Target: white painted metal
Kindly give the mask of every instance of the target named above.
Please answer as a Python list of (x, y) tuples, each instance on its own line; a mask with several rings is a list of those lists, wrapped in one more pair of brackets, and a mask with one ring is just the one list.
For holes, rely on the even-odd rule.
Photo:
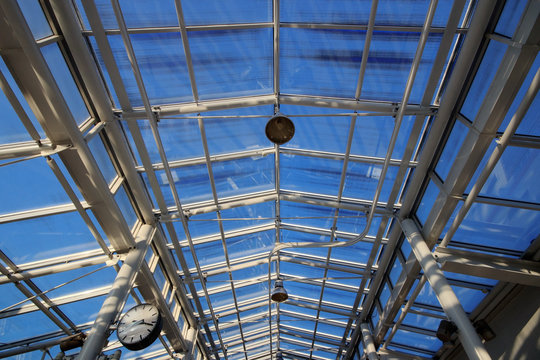
[(379, 358), (377, 354), (369, 326), (367, 323), (363, 323), (360, 325), (362, 336), (362, 341), (364, 345), (364, 350), (369, 360), (378, 360)]
[(454, 292), (443, 273), (439, 268), (432, 253), (426, 244), (420, 231), (412, 219), (405, 219), (399, 222), (402, 229), (413, 250), (414, 254), (421, 266), (427, 279), (435, 293), (443, 309), (450, 319), (455, 323), (459, 330), (458, 335), (469, 358), (473, 359), (486, 360), (491, 359), (483, 344), (462, 307)]
[(102, 306), (91, 329), (77, 358), (83, 360), (93, 360), (97, 358), (101, 352), (109, 333), (109, 328), (114, 322), (124, 305), (128, 295), (135, 281), (136, 276), (142, 265), (148, 246), (154, 235), (155, 229), (150, 225), (144, 225), (137, 236), (135, 248), (129, 252), (113, 284), (113, 286)]

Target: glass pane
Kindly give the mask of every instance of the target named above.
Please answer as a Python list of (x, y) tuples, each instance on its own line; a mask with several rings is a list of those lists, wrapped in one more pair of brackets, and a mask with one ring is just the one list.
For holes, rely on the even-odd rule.
[[(18, 264), (28, 262), (90, 250), (94, 250), (99, 248), (98, 244), (83, 221), (77, 213), (67, 213), (58, 215), (30, 219), (20, 222), (5, 223), (0, 225), (1, 232), (3, 235), (0, 239), (0, 247), (12, 261)], [(32, 252), (27, 250), (32, 248)]]
[[(403, 97), (405, 87), (416, 51), (420, 34), (411, 32), (383, 32), (375, 31), (370, 46), (370, 51), (365, 76), (363, 81), (361, 98), (365, 99), (374, 100), (401, 101)], [(443, 34), (430, 34), (422, 56), (422, 60), (415, 79), (409, 101), (413, 103), (420, 103), (440, 41)]]
[(323, 301), (339, 304), (352, 307), (354, 303), (356, 295), (354, 292), (346, 291), (325, 287), (323, 295)]
[(183, 0), (182, 4), (186, 25), (222, 24), (237, 23), (247, 23), (268, 22), (272, 21), (272, 2), (269, 0), (231, 0), (225, 1), (213, 0), (199, 1)]
[(262, 191), (275, 189), (274, 160), (274, 155), (266, 155), (268, 156), (244, 158), (228, 161), (212, 163), (213, 172), (217, 195), (221, 198)]
[(436, 167), (436, 171), (440, 178), (444, 181), (446, 178), (455, 159), (468, 132), (468, 128), (464, 124), (459, 121), (456, 121), (439, 160)]
[(52, 35), (51, 29), (45, 16), (38, 0), (17, 0), (18, 4), (35, 39), (40, 39)]
[[(537, 178), (531, 169), (540, 169), (540, 152), (538, 149), (515, 147), (507, 147), (482, 189), (480, 195), (491, 197), (515, 200), (536, 203), (540, 203), (540, 192), (537, 184)], [(489, 151), (484, 160), (492, 153)], [(473, 182), (472, 180), (468, 188), (472, 186)], [(483, 161), (480, 168), (486, 163)]]
[[(182, 204), (186, 204), (195, 202), (208, 200), (212, 199), (212, 195), (210, 186), (210, 182), (206, 165), (195, 165), (184, 167), (171, 169), (172, 177), (178, 192)], [(170, 191), (167, 177), (164, 171), (158, 171), (156, 174), (160, 183), (160, 187), (164, 193), (165, 199), (167, 205), (175, 205), (171, 190)]]
[(364, 32), (353, 30), (333, 30), (319, 29), (281, 28), (280, 33), (280, 88), (283, 93), (345, 97), (354, 98), (358, 77), (363, 46)]
[[(373, 199), (381, 175), (382, 169), (381, 165), (368, 164), (364, 163), (349, 162), (343, 195), (343, 197), (361, 199)], [(398, 171), (398, 167), (389, 166), (378, 201), (386, 202), (387, 201), (394, 183), (394, 181)]]
[(272, 87), (272, 29), (231, 30), (223, 31), (202, 31), (190, 32), (188, 36), (200, 99), (213, 99), (223, 97), (252, 96), (259, 94), (268, 94), (273, 92)]
[[(168, 161), (180, 160), (190, 158), (204, 158), (204, 151), (198, 124), (196, 119), (187, 119), (177, 118), (173, 119), (167, 118), (161, 118), (157, 125), (159, 133)], [(161, 159), (151, 127), (148, 121), (144, 120), (138, 122), (143, 137), (149, 153), (150, 158), (153, 163), (162, 163)]]
[(60, 330), (47, 316), (40, 311), (36, 311), (30, 313), (18, 315), (15, 317), (0, 319), (0, 334), (3, 343), (12, 343), (24, 339)]
[[(430, 1), (428, 0), (400, 0), (398, 5), (394, 0), (380, 0), (377, 7), (376, 25), (387, 25), (422, 26), (426, 17)], [(448, 15), (452, 6), (452, 2), (447, 1), (443, 1), (437, 3), (437, 9), (434, 16), (432, 26), (445, 26), (447, 21)]]
[(452, 239), (452, 241), (475, 244), (495, 248), (511, 250), (524, 251), (537, 236), (540, 230), (540, 212), (532, 210), (513, 208), (486, 204), (475, 203), (471, 207), (459, 228)]
[(118, 204), (123, 215), (129, 227), (132, 227), (136, 223), (138, 219), (137, 215), (123, 185), (119, 189), (115, 195), (115, 199)]
[(282, 189), (337, 196), (339, 183), (340, 178), (343, 166), (343, 161), (339, 160), (333, 160), (310, 157), (285, 154), (280, 154), (280, 183)]
[[(0, 134), (0, 144), (31, 140), (30, 136), (23, 125), (3, 91), (0, 88), (0, 110), (2, 113), (2, 131)], [(0, 57), (0, 71), (6, 80), (22, 107), (41, 137), (45, 137), (44, 132), (29, 107), (24, 97), (16, 84), (2, 59)]]
[(523, 0), (515, 0), (510, 2), (506, 2), (502, 13), (497, 24), (495, 31), (510, 38), (512, 38), (516, 28), (520, 22), (523, 12), (528, 2), (529, 1)]
[(442, 342), (435, 337), (430, 336), (409, 331), (401, 329), (398, 329), (392, 341), (393, 343), (416, 347), (417, 348), (427, 350), (434, 351), (438, 350), (441, 346)]
[(441, 319), (429, 316), (426, 316), (408, 312), (403, 320), (403, 324), (433, 331), (437, 331), (440, 323)]
[[(345, 247), (337, 247), (333, 249), (332, 248), (331, 259), (334, 260), (346, 261), (355, 264), (366, 264), (369, 258), (373, 244), (360, 241), (356, 244)], [(340, 241), (344, 241), (343, 239), (339, 239)]]
[(280, 21), (285, 22), (324, 23), (353, 24), (368, 24), (369, 16), (371, 5), (371, 0), (346, 0), (342, 1), (312, 0), (280, 0)]
[(91, 140), (87, 142), (89, 147), (97, 162), (100, 169), (104, 176), (107, 183), (110, 184), (118, 175), (114, 166), (112, 163), (110, 158), (104, 145), (99, 136), (94, 136)]
[[(292, 117), (295, 128), (295, 134), (291, 141), (284, 145), (288, 148), (295, 148), (333, 152), (345, 154), (347, 141), (351, 118), (350, 116), (330, 116), (333, 114), (337, 114), (341, 112), (346, 113), (346, 111), (341, 111), (338, 109), (314, 108), (310, 107), (290, 106), (283, 105), (280, 108), (281, 113), (289, 115), (324, 114), (328, 114), (328, 116), (303, 117)], [(326, 141), (320, 141), (323, 137)]]
[(214, 241), (207, 243), (195, 246), (195, 249), (199, 263), (202, 266), (213, 264), (221, 262), (225, 262), (225, 258), (223, 250), (222, 242), (220, 241)]
[(275, 243), (275, 230), (260, 232), (226, 239), (227, 246), (229, 257), (232, 260), (256, 254), (269, 252), (273, 247)]
[(63, 312), (76, 324), (80, 325), (89, 323), (92, 324), (95, 320), (106, 298), (104, 295), (99, 297), (93, 298), (79, 301), (75, 303), (72, 303), (59, 306), (59, 309)]
[(35, 278), (32, 281), (43, 291), (51, 289), (65, 283), (71, 282), (48, 293), (49, 298), (55, 298), (80, 292), (88, 291), (111, 285), (116, 278), (117, 272), (111, 267), (106, 267), (104, 263), (96, 265), (49, 275)]
[(193, 95), (191, 89), (180, 33), (147, 33), (145, 34), (134, 34), (130, 35), (131, 40), (133, 47), (145, 86), (147, 95), (152, 104), (167, 104), (193, 100)]
[(226, 232), (238, 229), (265, 224), (274, 224), (275, 212), (275, 202), (265, 202), (263, 203), (233, 208), (221, 211), (223, 222), (223, 227)]
[(174, 0), (121, 0), (119, 1), (126, 24), (128, 28), (158, 27), (173, 26), (178, 26), (178, 20)]
[[(190, 216), (188, 219), (190, 234), (193, 239), (207, 235), (219, 233), (219, 225), (217, 219), (217, 215), (214, 211), (209, 213), (203, 214)], [(173, 223), (176, 230), (177, 234), (180, 239), (186, 239), (185, 231), (181, 222), (177, 221)]]
[(0, 193), (2, 200), (0, 203), (0, 213), (7, 213), (54, 205), (66, 204), (71, 202), (44, 159), (37, 158), (0, 167)]
[(57, 44), (52, 44), (41, 48), (41, 51), (64, 98), (75, 120), (79, 125), (90, 117), (88, 110), (84, 102), (77, 86), (67, 66), (65, 59), (59, 49)]
[[(540, 136), (540, 123), (537, 118), (537, 115), (540, 111), (540, 97), (536, 95), (527, 112), (521, 122), (516, 132), (518, 134), (525, 135)], [(525, 94), (530, 88), (534, 76), (540, 67), (540, 55), (537, 55), (536, 59), (530, 69), (528, 74), (505, 117), (505, 118), (499, 129), (499, 131), (503, 132), (516, 112), (519, 105), (523, 99)]]
[(482, 61), (482, 62), (476, 74), (470, 89), (463, 105), (461, 109), (461, 113), (466, 116), (469, 120), (473, 121), (483, 102), (478, 99), (483, 99), (487, 93), (489, 87), (497, 71), (502, 58), (508, 46), (498, 41), (490, 41), (483, 59), (489, 59), (489, 61)]
[[(392, 132), (393, 132), (395, 121), (393, 117), (381, 116), (364, 116), (356, 118), (356, 123), (354, 136), (351, 148), (351, 154), (358, 155), (371, 156), (384, 158), (386, 155)], [(404, 147), (407, 139), (405, 137), (397, 139), (395, 151)], [(409, 117), (404, 117), (404, 121), (408, 120)]]
[[(204, 118), (204, 123), (209, 151), (211, 155), (223, 154), (224, 153), (251, 150), (269, 147), (273, 145), (266, 137), (264, 129), (268, 120), (273, 114), (273, 106), (262, 106), (256, 107), (241, 108), (227, 111), (212, 112), (206, 113), (210, 118)], [(214, 116), (250, 116), (245, 118), (214, 118)], [(264, 115), (259, 117), (256, 115)]]

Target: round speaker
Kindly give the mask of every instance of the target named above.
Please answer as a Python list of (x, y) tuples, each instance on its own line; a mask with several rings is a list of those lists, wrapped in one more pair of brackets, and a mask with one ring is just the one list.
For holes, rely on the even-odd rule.
[(276, 115), (269, 120), (266, 125), (265, 132), (269, 140), (276, 144), (281, 145), (291, 140), (295, 132), (295, 128), (293, 122), (288, 118), (282, 115)]

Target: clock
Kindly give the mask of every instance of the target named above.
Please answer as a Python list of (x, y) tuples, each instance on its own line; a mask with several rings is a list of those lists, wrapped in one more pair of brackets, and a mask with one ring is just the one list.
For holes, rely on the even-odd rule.
[(125, 313), (119, 322), (117, 328), (117, 336), (120, 342), (129, 350), (140, 350), (146, 348), (154, 342), (160, 334), (162, 327), (162, 319), (159, 311), (156, 306), (149, 304), (141, 304), (132, 308)]

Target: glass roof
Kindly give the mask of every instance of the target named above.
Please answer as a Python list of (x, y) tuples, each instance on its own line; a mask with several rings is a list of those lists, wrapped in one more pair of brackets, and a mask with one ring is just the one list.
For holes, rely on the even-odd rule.
[[(0, 2), (0, 109), (3, 117), (0, 138), (0, 286), (0, 358), (55, 359), (61, 343), (82, 332), (89, 336), (108, 294), (115, 291), (117, 275), (135, 252), (135, 241), (148, 244), (141, 267), (114, 320), (138, 303), (156, 303), (165, 322), (159, 340), (143, 350), (130, 351), (118, 341), (113, 320), (102, 353), (122, 350), (122, 359), (169, 359), (189, 353), (196, 359), (336, 359), (363, 358), (367, 344), (360, 327), (366, 325), (378, 350), (426, 358), (446, 356), (452, 347), (436, 338), (439, 322), (447, 317), (400, 226), (402, 219), (413, 219), (431, 251), (450, 251), (464, 259), (478, 255), (539, 261), (540, 192), (537, 184), (540, 142), (539, 102), (538, 3), (534, 1), (324, 0), (295, 1), (263, 0), (196, 1), (182, 0), (16, 0)], [(466, 314), (474, 321), (501, 279), (471, 270), (458, 273), (442, 269)], [(265, 135), (266, 122), (277, 113), (291, 118), (295, 128), (294, 138), (282, 145), (272, 143)], [(281, 304), (268, 300), (276, 279), (282, 279), (289, 298)], [(82, 351), (79, 346), (66, 352), (72, 356)]]

